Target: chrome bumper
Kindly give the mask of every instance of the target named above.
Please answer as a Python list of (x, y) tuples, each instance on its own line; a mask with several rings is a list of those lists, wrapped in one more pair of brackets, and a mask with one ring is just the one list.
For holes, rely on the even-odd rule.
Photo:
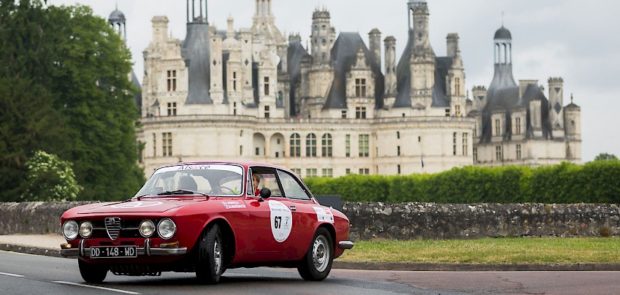
[(354, 247), (354, 243), (351, 241), (342, 241), (338, 243), (338, 246), (339, 248), (347, 250), (348, 249), (352, 249)]
[[(136, 248), (137, 256), (173, 256), (184, 255), (188, 252), (186, 247), (176, 248), (150, 248), (150, 240), (147, 239), (143, 248), (138, 247)], [(61, 256), (66, 257), (91, 257), (91, 248), (84, 248), (84, 240), (81, 240), (79, 244), (78, 248), (66, 248), (68, 244), (62, 244), (60, 252)]]

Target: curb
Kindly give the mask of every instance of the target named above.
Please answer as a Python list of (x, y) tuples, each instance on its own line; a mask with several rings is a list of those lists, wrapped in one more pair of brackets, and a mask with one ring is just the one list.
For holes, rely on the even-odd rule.
[[(511, 265), (493, 264), (444, 264), (422, 263), (387, 263), (365, 262), (347, 262), (333, 261), (333, 269), (362, 270), (393, 271), (620, 271), (620, 264), (571, 264), (567, 265), (557, 264), (550, 264), (546, 265), (536, 264), (515, 264)], [(5, 251), (36, 255), (54, 257), (61, 257), (60, 250), (2, 243), (0, 246), (0, 251)]]

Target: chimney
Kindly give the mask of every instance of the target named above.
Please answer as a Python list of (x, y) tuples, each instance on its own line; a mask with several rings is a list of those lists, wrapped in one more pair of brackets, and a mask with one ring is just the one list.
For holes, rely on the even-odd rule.
[(380, 32), (377, 28), (373, 29), (369, 32), (369, 44), (370, 44), (369, 48), (377, 64), (381, 65), (381, 32)]

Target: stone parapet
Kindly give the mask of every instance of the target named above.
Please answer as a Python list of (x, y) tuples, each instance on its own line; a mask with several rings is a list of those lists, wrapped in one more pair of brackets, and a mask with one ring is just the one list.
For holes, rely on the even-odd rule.
[[(352, 240), (387, 239), (460, 239), (490, 237), (553, 236), (569, 237), (620, 236), (620, 206), (616, 204), (453, 204), (418, 203), (387, 204), (383, 203), (360, 203), (344, 202), (343, 211), (351, 221), (351, 236)], [(71, 203), (52, 203), (35, 202), (31, 203), (0, 203), (0, 235), (19, 234), (41, 234), (60, 233), (60, 216), (65, 210), (88, 203), (75, 202)]]

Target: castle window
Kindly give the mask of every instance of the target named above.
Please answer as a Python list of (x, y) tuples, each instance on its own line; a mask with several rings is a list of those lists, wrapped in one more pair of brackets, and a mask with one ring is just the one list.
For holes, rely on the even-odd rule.
[(269, 77), (264, 77), (264, 95), (266, 96), (270, 95), (270, 84)]
[(348, 133), (345, 137), (345, 153), (347, 158), (351, 157), (351, 135), (349, 134)]
[(522, 158), (522, 146), (519, 144), (517, 144), (516, 147), (516, 158), (517, 160), (521, 160)]
[(333, 176), (333, 168), (323, 168), (322, 171), (322, 175), (323, 177), (327, 177), (332, 178)]
[(261, 148), (257, 147), (255, 149), (255, 154), (256, 156), (260, 156), (260, 149)]
[(243, 147), (241, 144), (239, 147), (239, 155), (242, 156), (243, 154)]
[(356, 119), (366, 119), (366, 107), (356, 107)]
[(459, 105), (455, 105), (455, 113), (456, 117), (461, 117), (461, 106)]
[(400, 176), (401, 172), (401, 165), (397, 165), (397, 172)]
[(296, 133), (290, 136), (290, 156), (293, 157), (301, 157), (301, 138), (299, 134)]
[(516, 117), (515, 120), (515, 135), (520, 135), (521, 133), (521, 119), (520, 117)]
[(233, 104), (233, 115), (236, 116), (237, 114), (237, 104), (235, 101)]
[(421, 143), (422, 141), (422, 137), (420, 136), (418, 136), (418, 142)]
[(351, 173), (351, 169), (350, 168), (346, 168), (345, 173), (346, 175), (350, 175)]
[(496, 146), (496, 161), (503, 161), (503, 150), (502, 146)]
[(401, 156), (401, 146), (397, 146), (397, 156)]
[(153, 157), (156, 157), (157, 155), (157, 134), (155, 133), (153, 133)]
[(347, 117), (347, 110), (342, 110), (341, 113), (341, 117), (342, 119), (346, 119)]
[(168, 132), (169, 133), (162, 133), (163, 152), (163, 156), (165, 157), (169, 157), (172, 156), (173, 152), (172, 151), (172, 133)]
[(501, 136), (501, 121), (500, 119), (496, 119), (495, 122), (495, 136)]
[(309, 157), (316, 157), (317, 155), (317, 139), (315, 134), (312, 133), (306, 136), (306, 156)]
[(168, 92), (172, 92), (176, 91), (177, 87), (177, 74), (176, 70), (168, 70), (167, 73), (167, 90)]
[(400, 131), (397, 131), (396, 136), (397, 134), (397, 139), (400, 139), (401, 135), (400, 137)]
[(369, 157), (369, 135), (367, 134), (361, 134), (358, 139), (359, 147), (359, 154), (358, 152), (359, 157), (361, 157), (365, 158)]
[(460, 78), (455, 78), (455, 96), (459, 96), (461, 95), (460, 91), (461, 87)]
[(306, 177), (317, 177), (317, 169), (315, 168), (310, 168), (306, 169)]
[(478, 150), (475, 146), (473, 149), (473, 159), (474, 163), (478, 163)]
[(324, 134), (322, 137), (322, 157), (332, 157), (333, 155), (332, 137), (331, 134)]
[(455, 133), (457, 132), (453, 133), (453, 155), (456, 156), (457, 154), (457, 133)]
[(366, 79), (355, 79), (355, 91), (356, 97), (366, 97)]
[(264, 108), (264, 112), (265, 118), (269, 119), (270, 117), (270, 106), (265, 106)]
[(468, 133), (463, 133), (462, 136), (462, 155), (464, 156), (468, 156)]
[(298, 176), (301, 176), (301, 169), (297, 168), (292, 168), (291, 171)]
[(177, 114), (177, 103), (175, 102), (171, 103), (167, 103), (167, 115), (170, 116), (176, 116)]
[(448, 107), (448, 109), (445, 109), (445, 117), (450, 117), (451, 113), (451, 111)]
[(235, 72), (233, 72), (233, 90), (236, 91), (237, 91), (237, 73)]
[(359, 174), (362, 175), (368, 175), (370, 174), (369, 169), (370, 168), (360, 168), (359, 170)]

